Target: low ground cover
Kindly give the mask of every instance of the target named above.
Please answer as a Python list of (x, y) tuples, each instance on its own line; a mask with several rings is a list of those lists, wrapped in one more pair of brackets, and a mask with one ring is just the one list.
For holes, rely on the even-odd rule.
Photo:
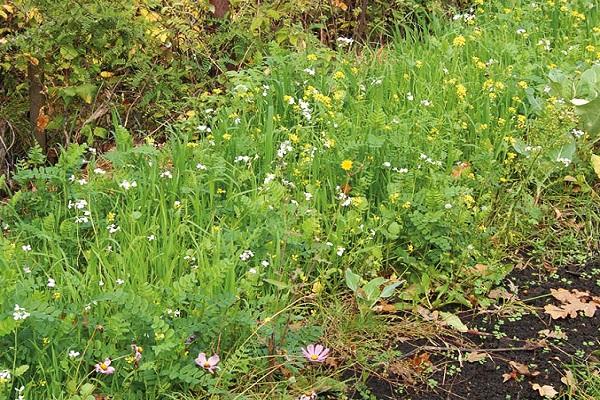
[[(313, 46), (302, 52), (289, 52), (274, 44), (262, 66), (227, 73), (225, 86), (189, 99), (186, 115), (163, 129), (167, 142), (130, 133), (114, 112), (111, 149), (103, 154), (87, 143), (65, 148), (56, 164), (48, 167), (40, 150), (33, 149), (13, 176), (0, 212), (3, 234), (0, 238), (0, 305), (0, 394), (31, 399), (87, 399), (94, 395), (119, 399), (158, 398), (339, 398), (354, 393), (349, 376), (368, 376), (403, 354), (384, 348), (399, 313), (425, 309), (434, 326), (465, 330), (454, 307), (482, 309), (499, 300), (486, 296), (516, 265), (508, 250), (523, 247), (526, 260), (557, 267), (584, 262), (597, 248), (598, 213), (596, 188), (600, 166), (593, 154), (598, 132), (600, 21), (594, 2), (479, 2), (456, 16), (433, 16), (426, 31), (408, 31), (388, 45), (369, 51), (342, 37), (338, 51)], [(370, 389), (364, 386), (361, 396), (368, 399)], [(595, 379), (593, 368), (583, 375)]]

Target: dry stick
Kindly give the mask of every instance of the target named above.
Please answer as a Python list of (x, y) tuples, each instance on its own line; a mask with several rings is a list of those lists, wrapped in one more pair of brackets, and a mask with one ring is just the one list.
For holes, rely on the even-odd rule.
[(510, 348), (490, 348), (492, 349), (481, 348), (452, 347), (423, 346), (419, 347), (402, 356), (401, 359), (407, 358), (409, 356), (422, 350), (429, 351), (453, 351), (476, 352), (483, 352), (488, 353), (499, 352), (522, 351), (533, 351), (544, 346), (537, 345), (535, 346), (526, 346)]

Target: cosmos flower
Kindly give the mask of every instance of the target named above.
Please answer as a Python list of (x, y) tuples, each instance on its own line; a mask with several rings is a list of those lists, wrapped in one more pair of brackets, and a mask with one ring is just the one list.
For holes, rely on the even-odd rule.
[(311, 344), (304, 348), (301, 349), (304, 356), (308, 361), (315, 363), (321, 363), (325, 361), (328, 356), (330, 349), (326, 348), (322, 345), (318, 344)]
[(115, 372), (115, 368), (111, 366), (111, 361), (108, 357), (102, 362), (100, 362), (95, 365), (95, 372), (100, 374), (109, 375), (113, 374)]
[(220, 359), (218, 355), (214, 355), (207, 359), (205, 353), (199, 353), (198, 357), (195, 359), (195, 363), (199, 366), (205, 369), (212, 374), (216, 371), (215, 370), (219, 368), (217, 365), (219, 363)]

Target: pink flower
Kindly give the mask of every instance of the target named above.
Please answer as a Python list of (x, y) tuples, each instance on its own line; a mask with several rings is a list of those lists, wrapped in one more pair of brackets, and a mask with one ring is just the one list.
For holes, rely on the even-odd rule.
[(198, 357), (195, 359), (195, 363), (199, 366), (205, 369), (211, 373), (212, 374), (215, 370), (219, 368), (217, 365), (219, 363), (220, 359), (218, 355), (214, 355), (207, 359), (205, 353), (199, 353)]
[(103, 362), (97, 363), (95, 366), (95, 372), (102, 374), (107, 375), (113, 374), (115, 372), (115, 368), (111, 366), (111, 360), (107, 357)]
[(323, 363), (328, 356), (330, 349), (326, 348), (322, 345), (318, 344), (309, 344), (306, 348), (302, 348), (302, 352), (305, 357), (308, 361), (312, 362)]
[(134, 359), (136, 364), (138, 364), (142, 357), (143, 348), (134, 344), (131, 346), (134, 353)]

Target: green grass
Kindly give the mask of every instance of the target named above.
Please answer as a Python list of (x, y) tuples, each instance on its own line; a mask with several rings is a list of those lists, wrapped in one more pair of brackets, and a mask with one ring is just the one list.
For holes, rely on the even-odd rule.
[[(383, 48), (356, 52), (315, 48), (297, 54), (273, 46), (262, 67), (229, 73), (223, 78), (225, 90), (189, 99), (190, 110), (163, 133), (170, 141), (157, 146), (150, 137), (138, 145), (114, 117), (115, 150), (97, 156), (86, 146), (70, 146), (55, 166), (45, 168), (34, 153), (13, 176), (20, 189), (12, 192), (0, 212), (5, 234), (0, 240), (0, 305), (0, 367), (13, 375), (0, 387), (6, 394), (23, 385), (26, 399), (73, 399), (87, 388), (122, 399), (161, 398), (294, 398), (309, 390), (340, 389), (330, 378), (331, 370), (306, 365), (299, 347), (318, 342), (343, 346), (326, 335), (339, 320), (334, 314), (354, 313), (343, 278), (347, 267), (367, 280), (378, 276), (405, 281), (390, 300), (400, 308), (420, 303), (428, 307), (471, 303), (512, 267), (504, 262), (507, 247), (519, 245), (542, 227), (556, 225), (552, 204), (588, 223), (569, 242), (585, 250), (563, 255), (564, 262), (587, 256), (597, 227), (597, 200), (589, 157), (597, 138), (591, 131), (576, 139), (570, 132), (583, 127), (572, 106), (555, 91), (548, 92), (550, 71), (559, 69), (575, 77), (599, 58), (600, 18), (591, 2), (488, 2), (478, 7), (472, 22), (432, 16), (428, 34), (409, 33)], [(213, 376), (193, 363), (199, 352), (221, 355), (220, 368)], [(110, 376), (94, 373), (93, 366), (109, 356), (117, 372)], [(31, 315), (22, 321), (12, 318), (16, 303)], [(133, 361), (132, 342), (144, 348), (139, 365)], [(377, 318), (366, 316), (368, 331), (377, 331)], [(540, 234), (552, 244), (553, 230)], [(565, 183), (564, 176), (573, 176), (577, 183)], [(81, 353), (76, 357), (67, 357), (70, 350)], [(348, 333), (358, 328), (345, 323)]]

